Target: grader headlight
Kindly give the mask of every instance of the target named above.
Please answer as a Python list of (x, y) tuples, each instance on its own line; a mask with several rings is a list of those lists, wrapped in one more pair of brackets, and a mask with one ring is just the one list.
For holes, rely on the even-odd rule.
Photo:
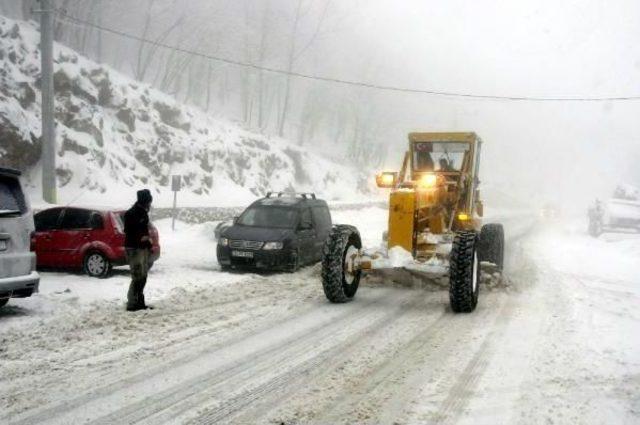
[(391, 188), (395, 187), (397, 179), (397, 172), (381, 172), (376, 177), (376, 183), (378, 187), (383, 188)]
[(429, 174), (424, 174), (419, 178), (418, 183), (419, 186), (428, 188), (435, 187), (437, 183), (437, 177), (435, 174), (427, 173)]
[(466, 221), (470, 220), (471, 217), (466, 213), (459, 213), (457, 217), (459, 221)]

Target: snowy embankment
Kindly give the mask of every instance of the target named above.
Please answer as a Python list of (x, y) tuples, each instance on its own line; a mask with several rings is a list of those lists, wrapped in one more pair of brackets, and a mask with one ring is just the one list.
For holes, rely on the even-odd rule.
[[(212, 117), (199, 109), (179, 103), (173, 98), (145, 84), (133, 80), (105, 65), (98, 64), (57, 43), (54, 48), (54, 65), (57, 178), (61, 203), (87, 204), (121, 208), (130, 204), (138, 188), (147, 187), (153, 191), (156, 206), (171, 206), (171, 175), (183, 175), (184, 188), (179, 197), (181, 206), (241, 206), (271, 190), (315, 191), (326, 199), (352, 202), (364, 199), (373, 181), (355, 169), (312, 152), (308, 146), (299, 146), (284, 139), (257, 134), (243, 129), (236, 124)], [(38, 31), (33, 24), (0, 17), (0, 59), (3, 64), (0, 74), (0, 165), (12, 166), (25, 171), (34, 203), (40, 205), (39, 199), (40, 112)]]

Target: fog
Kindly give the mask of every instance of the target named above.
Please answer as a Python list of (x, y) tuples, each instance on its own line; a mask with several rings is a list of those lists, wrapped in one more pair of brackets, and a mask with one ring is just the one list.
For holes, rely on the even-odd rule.
[[(640, 96), (640, 4), (635, 1), (529, 1), (509, 2), (353, 0), (346, 1), (276, 0), (194, 0), (96, 1), (58, 0), (55, 6), (66, 15), (116, 31), (211, 56), (284, 71), (385, 86), (475, 95), (546, 98), (589, 98)], [(346, 154), (352, 163), (371, 171), (381, 168), (399, 168), (408, 131), (475, 131), (485, 140), (481, 176), (487, 185), (534, 204), (552, 200), (566, 208), (582, 209), (595, 197), (607, 197), (618, 182), (640, 183), (640, 137), (640, 100), (594, 101), (534, 101), (490, 100), (390, 91), (296, 77), (240, 66), (160, 47), (72, 21), (58, 15), (55, 38), (85, 54), (218, 116), (265, 134), (280, 135), (299, 144), (340, 157)], [(0, 4), (4, 15), (28, 19), (28, 1), (3, 0)]]

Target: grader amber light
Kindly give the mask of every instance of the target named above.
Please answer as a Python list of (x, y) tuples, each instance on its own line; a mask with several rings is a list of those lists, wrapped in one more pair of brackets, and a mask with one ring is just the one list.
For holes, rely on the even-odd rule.
[(397, 179), (397, 172), (381, 172), (376, 177), (376, 183), (378, 187), (383, 188), (391, 188), (395, 187)]

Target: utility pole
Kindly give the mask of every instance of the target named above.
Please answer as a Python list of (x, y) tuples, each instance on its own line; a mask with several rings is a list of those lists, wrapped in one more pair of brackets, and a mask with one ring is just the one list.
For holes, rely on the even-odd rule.
[[(97, 62), (101, 64), (103, 61), (102, 54), (103, 50), (102, 45), (102, 34), (100, 30), (96, 31), (97, 37)], [(102, 0), (96, 0), (97, 8), (97, 14), (98, 26), (102, 27)]]
[(55, 145), (54, 98), (53, 69), (53, 13), (52, 0), (40, 0), (40, 26), (41, 38), (40, 42), (41, 58), (41, 65), (42, 131), (41, 135), (42, 151), (41, 161), (42, 165), (42, 193), (44, 201), (51, 203), (57, 203), (57, 194), (55, 156)]

